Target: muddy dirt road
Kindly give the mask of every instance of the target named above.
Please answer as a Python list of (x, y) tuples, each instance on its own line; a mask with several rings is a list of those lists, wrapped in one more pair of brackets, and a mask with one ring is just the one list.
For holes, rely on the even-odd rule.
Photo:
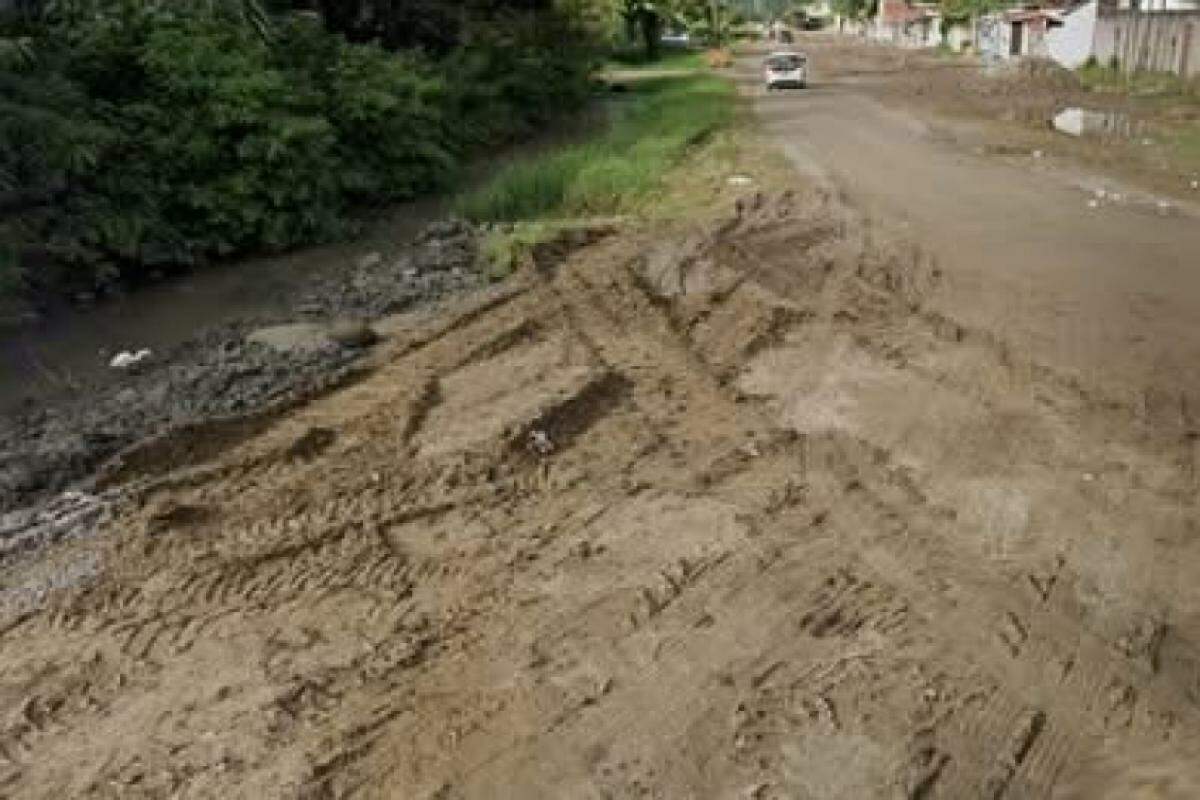
[[(972, 303), (948, 311), (947, 298), (969, 296), (968, 267), (923, 254), (902, 229), (871, 222), (818, 181), (789, 175), (790, 192), (741, 197), (735, 213), (614, 234), (442, 308), (377, 321), (383, 340), (352, 384), (252, 426), (215, 421), (152, 440), (104, 478), (95, 497), (66, 497), (33, 523), (62, 530), (57, 544), (40, 553), (0, 552), (0, 795), (23, 798), (685, 798), (803, 800), (1197, 797), (1194, 750), (1200, 727), (1200, 543), (1196, 504), (1197, 430), (1160, 419), (1059, 364), (1051, 348), (1019, 342), (1023, 326), (987, 326), (999, 290), (982, 285)], [(1040, 305), (1018, 317), (1031, 329)], [(1047, 295), (1065, 277), (1047, 272)]]
[[(998, 126), (923, 115), (889, 86), (901, 67), (894, 51), (839, 43), (829, 37), (813, 37), (802, 43), (812, 58), (812, 89), (801, 93), (760, 94), (756, 102), (765, 126), (801, 170), (833, 185), (876, 216), (907, 225), (910, 236), (935, 255), (948, 276), (937, 304), (966, 322), (989, 329), (1094, 384), (1154, 394), (1145, 402), (1173, 406), (1162, 413), (1177, 413), (1180, 401), (1200, 410), (1200, 205), (1159, 207), (1160, 199), (1102, 174), (1083, 172), (1055, 157), (1020, 154), (994, 155)], [(748, 89), (756, 89), (756, 60), (744, 59), (740, 74)], [(918, 63), (909, 69), (961, 70), (965, 67)]]

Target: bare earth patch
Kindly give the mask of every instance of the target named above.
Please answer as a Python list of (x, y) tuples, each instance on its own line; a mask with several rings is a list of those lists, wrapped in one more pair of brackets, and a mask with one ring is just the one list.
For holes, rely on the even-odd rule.
[[(386, 337), (371, 373), (274, 421), (199, 463), (145, 465), (89, 537), (63, 540), (46, 558), (90, 565), (90, 578), (6, 614), (0, 672), (2, 794), (15, 797), (774, 798), (1042, 798), (1103, 775), (1116, 752), (1166, 741), (1172, 755), (1200, 730), (1196, 519), (1193, 444), (1129, 433), (1137, 413), (925, 305), (942, 277), (918, 252), (866, 223), (829, 192), (805, 189), (769, 196), (749, 194), (716, 223), (614, 236), (433, 316), (397, 317), (378, 326)], [(6, 572), (14, 583), (46, 567), (12, 556)]]

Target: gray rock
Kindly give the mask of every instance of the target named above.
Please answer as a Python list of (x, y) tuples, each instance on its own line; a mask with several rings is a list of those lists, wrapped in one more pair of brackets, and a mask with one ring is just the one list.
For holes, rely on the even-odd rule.
[(378, 333), (365, 323), (354, 321), (345, 321), (335, 323), (328, 328), (328, 336), (335, 342), (343, 346), (355, 348), (367, 347), (376, 343), (379, 339)]
[(315, 352), (327, 349), (335, 343), (325, 326), (311, 323), (292, 323), (261, 328), (250, 333), (246, 338), (247, 342), (260, 345), (280, 353), (302, 353)]
[(378, 252), (370, 252), (359, 258), (357, 262), (357, 268), (361, 270), (373, 270), (379, 268), (383, 263), (383, 256)]

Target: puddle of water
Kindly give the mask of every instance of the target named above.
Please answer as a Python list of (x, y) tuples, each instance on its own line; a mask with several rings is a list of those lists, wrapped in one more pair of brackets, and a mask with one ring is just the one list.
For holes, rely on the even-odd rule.
[(1052, 118), (1052, 126), (1060, 132), (1077, 137), (1107, 137), (1131, 139), (1141, 136), (1145, 130), (1145, 123), (1137, 120), (1124, 113), (1112, 111), (1101, 111), (1075, 107), (1070, 107), (1059, 112)]

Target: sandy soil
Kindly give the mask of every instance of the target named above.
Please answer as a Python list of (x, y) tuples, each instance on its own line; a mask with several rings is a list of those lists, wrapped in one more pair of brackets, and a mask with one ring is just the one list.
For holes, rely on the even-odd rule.
[[(994, 156), (1027, 156), (1034, 151), (1088, 165), (1113, 177), (1143, 185), (1166, 197), (1196, 203), (1200, 196), (1191, 183), (1200, 177), (1200, 166), (1194, 146), (1188, 147), (1181, 140), (1195, 137), (1200, 128), (1200, 97), (1183, 95), (1131, 93), (1127, 91), (1089, 89), (1075, 73), (1047, 60), (1029, 60), (985, 66), (979, 59), (867, 44), (853, 38), (809, 34), (798, 44), (815, 57), (822, 83), (849, 86), (893, 106), (937, 115), (940, 138), (948, 142), (958, 137), (970, 139), (976, 148)], [(1115, 115), (1110, 131), (1076, 138), (1055, 130), (1051, 121), (1065, 108), (1079, 108)]]
[[(1189, 798), (1200, 715), (1200, 552), (1195, 503), (1199, 435), (1186, 409), (1152, 414), (1127, 347), (1111, 351), (1112, 377), (1131, 391), (1113, 393), (1063, 363), (1055, 348), (1022, 342), (1023, 327), (984, 324), (1010, 275), (977, 275), (978, 263), (909, 245), (910, 231), (864, 220), (824, 173), (781, 195), (743, 197), (724, 217), (612, 236), (441, 310), (384, 319), (370, 370), (351, 385), (251, 429), (196, 426), (129, 456), (100, 502), (71, 498), (47, 521), (73, 530), (47, 553), (4, 558), (0, 634), (0, 795), (16, 797), (429, 798)], [(1040, 305), (1016, 305), (1009, 317), (1036, 328)], [(1040, 265), (1043, 292), (1059, 301), (1057, 274)], [(1124, 290), (1117, 280), (1084, 301)]]
[[(1165, 199), (1111, 174), (1082, 167), (1068, 158), (1019, 150), (1015, 154), (987, 148), (1009, 129), (985, 117), (964, 121), (940, 115), (891, 93), (899, 51), (816, 42), (809, 45), (814, 73), (811, 91), (756, 97), (763, 126), (800, 170), (876, 217), (902, 226), (908, 236), (939, 262), (950, 278), (934, 302), (942, 311), (972, 325), (992, 331), (1017, 348), (1075, 373), (1081, 381), (1119, 397), (1121, 402), (1144, 405), (1158, 423), (1188, 430), (1200, 397), (1200, 206)], [(759, 88), (755, 64), (746, 58), (739, 74), (748, 90)]]

